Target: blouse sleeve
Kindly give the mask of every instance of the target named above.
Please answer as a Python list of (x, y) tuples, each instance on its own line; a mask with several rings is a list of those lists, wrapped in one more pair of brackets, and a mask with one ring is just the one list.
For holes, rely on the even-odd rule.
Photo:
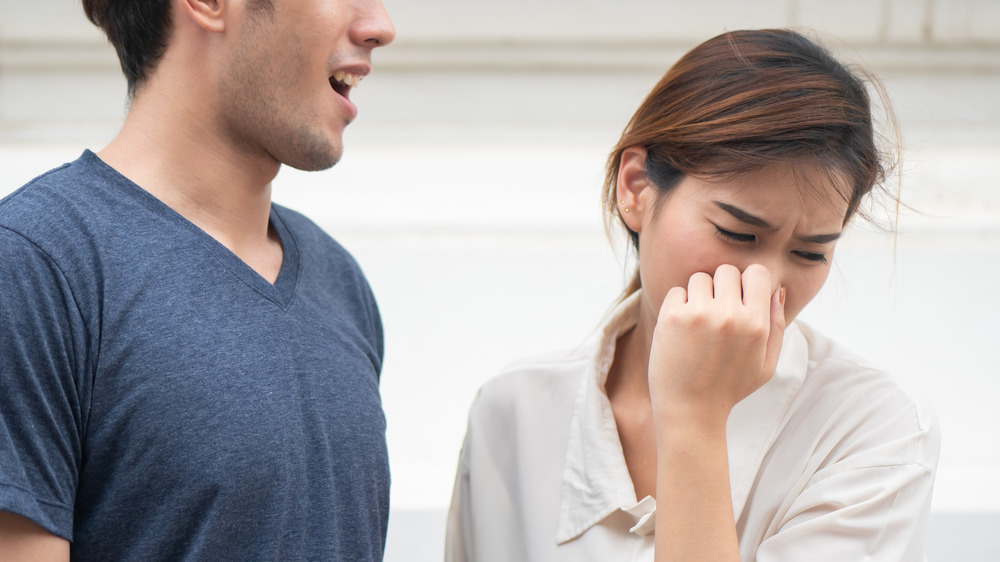
[[(813, 474), (800, 493), (787, 501), (775, 533), (761, 543), (757, 551), (757, 562), (791, 562), (803, 560), (837, 562), (847, 560), (862, 560), (874, 562), (924, 561), (924, 546), (939, 448), (939, 430), (935, 421), (928, 417), (909, 435), (895, 437), (872, 449), (857, 452), (829, 465)], [(904, 462), (893, 463), (891, 459), (909, 459)]]
[(447, 520), (445, 548), (445, 562), (470, 562), (474, 559), (472, 545), (470, 495), (469, 491), (470, 473), (466, 463), (469, 442), (468, 435), (463, 444), (457, 471), (452, 498)]

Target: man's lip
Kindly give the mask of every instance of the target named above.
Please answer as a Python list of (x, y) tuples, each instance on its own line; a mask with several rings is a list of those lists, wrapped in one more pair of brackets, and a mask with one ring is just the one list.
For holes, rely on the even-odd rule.
[(349, 100), (351, 90), (356, 87), (361, 80), (370, 73), (371, 68), (370, 64), (364, 63), (357, 63), (355, 64), (343, 65), (333, 70), (328, 78), (330, 85), (343, 105), (347, 113), (347, 118), (348, 122), (352, 121), (357, 115), (358, 111), (356, 105)]
[(343, 95), (338, 92), (335, 92), (336, 96), (338, 100), (343, 106), (347, 114), (346, 116), (348, 123), (352, 121), (357, 117), (358, 111), (357, 107), (347, 96)]
[[(329, 75), (330, 80), (335, 80), (342, 81), (344, 75), (353, 75), (358, 82), (366, 77), (371, 71), (371, 65), (367, 63), (354, 63), (356, 64), (351, 64), (339, 66), (331, 71)], [(339, 74), (340, 78), (336, 78)]]

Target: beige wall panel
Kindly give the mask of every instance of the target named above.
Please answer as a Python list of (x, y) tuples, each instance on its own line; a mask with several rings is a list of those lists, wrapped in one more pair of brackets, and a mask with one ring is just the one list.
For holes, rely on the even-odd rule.
[(1000, 0), (935, 0), (933, 5), (932, 36), (935, 42), (947, 44), (969, 44), (1000, 45)]

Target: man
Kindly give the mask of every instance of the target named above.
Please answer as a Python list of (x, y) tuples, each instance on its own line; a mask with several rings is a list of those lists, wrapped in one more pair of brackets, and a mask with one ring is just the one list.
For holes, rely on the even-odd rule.
[(0, 204), (0, 560), (377, 560), (382, 558), (388, 514), (389, 482), (384, 421), (378, 390), (383, 335), (377, 307), (361, 270), (341, 247), (301, 215), (270, 203), (270, 183), (283, 163), (306, 171), (330, 168), (341, 156), (343, 128), (357, 115), (349, 92), (370, 70), (371, 51), (392, 41), (395, 32), (380, 0), (83, 0), (85, 11), (115, 46), (128, 81), (131, 104), (121, 133), (106, 147), (38, 177)]

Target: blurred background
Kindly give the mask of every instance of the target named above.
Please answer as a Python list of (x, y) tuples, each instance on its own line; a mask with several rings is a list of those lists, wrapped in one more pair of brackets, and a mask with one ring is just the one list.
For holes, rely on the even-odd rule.
[[(393, 473), (392, 509), (387, 561), (440, 560), (445, 518), (468, 407), (481, 383), (520, 356), (574, 346), (589, 335), (622, 287), (631, 263), (605, 236), (599, 210), (604, 158), (631, 114), (666, 69), (687, 49), (725, 30), (754, 27), (791, 27), (814, 34), (844, 60), (869, 68), (881, 78), (900, 120), (904, 150), (899, 184), (904, 202), (897, 235), (857, 222), (841, 243), (828, 285), (800, 317), (893, 372), (904, 385), (929, 398), (940, 420), (944, 438), (928, 550), (929, 560), (1000, 561), (1000, 410), (1000, 371), (996, 354), (1000, 336), (1000, 0), (717, 0), (699, 3), (676, 0), (385, 0), (399, 33), (393, 46), (375, 51), (375, 71), (353, 95), (361, 114), (347, 131), (345, 159), (330, 171), (311, 174), (284, 168), (275, 181), (274, 200), (306, 213), (353, 252), (367, 273), (383, 312), (387, 345), (382, 384)], [(125, 114), (125, 85), (113, 51), (84, 17), (78, 0), (0, 0), (0, 197), (51, 167), (76, 158), (85, 147), (98, 150), (114, 136)]]

